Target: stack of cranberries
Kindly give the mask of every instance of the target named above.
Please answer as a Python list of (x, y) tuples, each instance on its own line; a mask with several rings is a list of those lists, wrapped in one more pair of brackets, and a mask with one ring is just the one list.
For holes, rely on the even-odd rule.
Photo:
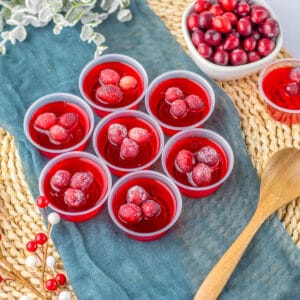
[(279, 26), (276, 20), (270, 17), (268, 9), (261, 5), (257, 5), (250, 0), (197, 0), (194, 5), (193, 12), (188, 16), (187, 25), (191, 33), (191, 39), (193, 44), (197, 49), (201, 56), (219, 65), (229, 65), (236, 66), (254, 62), (270, 54), (276, 46), (276, 39), (279, 34)]
[(141, 186), (135, 185), (130, 188), (127, 192), (126, 199), (127, 203), (120, 206), (118, 213), (119, 217), (124, 223), (133, 224), (137, 223), (143, 219), (150, 220), (159, 215), (161, 211), (161, 207), (159, 203), (152, 199), (147, 191)]

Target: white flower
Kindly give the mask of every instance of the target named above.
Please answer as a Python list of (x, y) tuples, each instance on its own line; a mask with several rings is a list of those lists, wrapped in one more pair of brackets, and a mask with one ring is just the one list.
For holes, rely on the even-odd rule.
[(130, 10), (128, 9), (121, 9), (118, 13), (117, 17), (118, 21), (123, 22), (127, 22), (131, 20), (132, 18), (132, 14)]
[(82, 41), (87, 41), (91, 39), (93, 34), (94, 34), (94, 30), (93, 30), (92, 26), (91, 26), (87, 24), (83, 25), (81, 32), (80, 37)]
[(55, 35), (59, 35), (61, 32), (63, 28), (63, 27), (59, 25), (55, 25), (54, 29), (53, 27), (53, 32)]

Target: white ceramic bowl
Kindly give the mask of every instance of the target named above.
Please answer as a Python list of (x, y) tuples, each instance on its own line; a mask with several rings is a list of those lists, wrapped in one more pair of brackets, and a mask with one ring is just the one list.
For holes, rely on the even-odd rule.
[[(209, 76), (217, 80), (232, 80), (242, 78), (257, 72), (271, 63), (281, 49), (283, 42), (282, 28), (279, 23), (280, 33), (276, 41), (276, 45), (273, 51), (267, 56), (255, 62), (246, 64), (238, 66), (221, 66), (213, 63), (202, 57), (198, 52), (191, 40), (190, 34), (186, 24), (188, 16), (192, 12), (195, 1), (189, 5), (184, 12), (182, 19), (182, 27), (183, 35), (191, 56), (194, 61), (199, 68)], [(268, 4), (263, 0), (255, 0), (255, 3), (266, 7), (269, 11), (272, 18), (276, 19), (279, 24), (278, 19)]]

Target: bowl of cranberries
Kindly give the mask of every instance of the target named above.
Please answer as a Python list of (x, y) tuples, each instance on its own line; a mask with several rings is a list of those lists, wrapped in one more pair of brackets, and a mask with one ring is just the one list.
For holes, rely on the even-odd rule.
[(25, 134), (29, 141), (44, 155), (50, 158), (62, 153), (69, 151), (77, 151), (82, 150), (85, 148), (94, 128), (94, 117), (93, 112), (89, 105), (82, 99), (72, 94), (62, 93), (55, 93), (44, 96), (33, 102), (26, 112), (23, 123)]
[(98, 158), (90, 153), (74, 151), (59, 155), (48, 162), (43, 169), (39, 178), (39, 190), (41, 195), (46, 196), (49, 202), (49, 207), (61, 215), (61, 217), (69, 221), (76, 222), (85, 221), (95, 216), (101, 209), (106, 201), (112, 186), (112, 181), (110, 172), (103, 162)]
[(197, 0), (188, 6), (183, 15), (182, 20), (182, 27), (184, 38), (194, 62), (208, 75), (213, 78), (219, 80), (230, 80), (242, 78), (258, 71), (268, 65), (276, 56), (280, 50), (283, 42), (282, 31), (277, 18), (271, 8), (262, 0)]
[(182, 197), (176, 185), (168, 178), (163, 174), (153, 171), (138, 171), (126, 175), (116, 182), (110, 194), (108, 201), (108, 208), (109, 214), (113, 222), (127, 235), (131, 238), (141, 241), (150, 241), (159, 238), (167, 233), (174, 225), (180, 216), (182, 209)]
[(300, 123), (300, 60), (292, 59), (282, 59), (272, 63), (264, 69), (260, 74), (258, 83), (260, 92), (265, 102), (265, 106), (269, 114), (277, 121), (291, 125)]
[(146, 71), (140, 63), (134, 59), (128, 56), (120, 54), (108, 54), (97, 58), (88, 63), (81, 72), (79, 79), (79, 87), (82, 97), (90, 104), (94, 111), (98, 116), (102, 117), (114, 111), (122, 109), (136, 109), (144, 97), (148, 84), (148, 77)]
[(194, 129), (187, 132), (180, 132), (171, 137), (165, 146), (161, 158), (163, 169), (166, 175), (173, 180), (183, 194), (189, 197), (196, 198), (204, 197), (209, 195), (216, 191), (228, 178), (232, 171), (234, 163), (234, 156), (230, 145), (222, 136), (210, 130), (204, 129)]

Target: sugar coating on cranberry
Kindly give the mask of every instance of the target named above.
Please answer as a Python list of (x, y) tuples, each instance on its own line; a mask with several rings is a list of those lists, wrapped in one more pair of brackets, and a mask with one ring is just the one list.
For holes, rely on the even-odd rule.
[(139, 145), (134, 141), (128, 138), (125, 138), (122, 143), (121, 146), (120, 151), (120, 155), (121, 159), (134, 159), (139, 153)]
[(67, 112), (59, 116), (58, 121), (58, 125), (60, 125), (67, 129), (71, 129), (78, 125), (78, 114), (76, 113), (71, 112)]
[(65, 188), (69, 186), (71, 177), (71, 173), (69, 171), (65, 170), (57, 170), (51, 178), (50, 182), (51, 186), (54, 190)]
[(100, 72), (99, 79), (100, 84), (107, 85), (111, 84), (116, 85), (118, 84), (120, 80), (120, 75), (114, 70), (109, 68), (105, 68), (107, 69), (104, 69)]
[(189, 178), (192, 185), (200, 186), (204, 186), (208, 185), (212, 182), (213, 178), (213, 168), (204, 163), (198, 163), (193, 169), (190, 177)]
[(295, 66), (297, 67), (293, 67), (290, 72), (290, 78), (292, 81), (300, 83), (300, 66)]
[(59, 125), (55, 125), (50, 128), (49, 134), (51, 142), (57, 144), (61, 144), (66, 142), (70, 139), (70, 135), (68, 131), (63, 127)]
[(100, 87), (96, 90), (96, 97), (98, 101), (108, 104), (115, 104), (120, 102), (123, 98), (123, 94), (121, 90), (118, 86), (110, 84), (108, 85), (104, 85)]
[(175, 158), (175, 167), (179, 172), (183, 173), (187, 173), (191, 171), (196, 162), (196, 161), (192, 152), (188, 150), (184, 149), (178, 152)]
[(172, 87), (168, 88), (165, 94), (165, 100), (170, 103), (171, 103), (176, 100), (185, 98), (184, 97), (184, 95), (181, 89), (177, 87)]
[(181, 99), (180, 99), (173, 101), (171, 104), (170, 110), (170, 114), (175, 118), (180, 118), (184, 117), (187, 113), (187, 106), (185, 101)]
[(133, 203), (127, 203), (122, 205), (121, 205), (118, 212), (119, 218), (125, 223), (131, 224), (135, 224), (139, 222), (142, 218), (142, 212), (141, 207)]
[(143, 202), (141, 207), (144, 217), (148, 219), (151, 218), (155, 217), (159, 215), (161, 211), (161, 207), (160, 204), (155, 201), (151, 199), (150, 199)]
[(108, 134), (108, 139), (110, 143), (116, 146), (117, 146), (121, 145), (125, 137), (127, 137), (128, 132), (126, 127), (123, 125), (118, 123), (114, 123), (109, 126), (107, 134)]
[(185, 99), (185, 101), (189, 109), (193, 111), (199, 111), (203, 109), (205, 105), (203, 101), (199, 96), (191, 94), (192, 95), (188, 95)]
[(136, 185), (128, 189), (126, 196), (126, 201), (129, 203), (133, 203), (140, 206), (145, 200), (149, 199), (150, 195), (149, 194), (142, 186)]
[(198, 162), (207, 164), (208, 165), (212, 167), (218, 165), (220, 161), (220, 158), (218, 152), (213, 147), (209, 146), (205, 146), (199, 150), (196, 157), (197, 157)]
[(131, 128), (128, 133), (128, 137), (132, 140), (138, 143), (139, 144), (145, 143), (149, 138), (150, 135), (149, 134), (148, 130), (140, 127), (133, 127), (135, 128)]
[(70, 187), (84, 191), (90, 188), (94, 180), (93, 175), (88, 172), (75, 172), (72, 176), (70, 182)]
[(65, 191), (64, 196), (64, 200), (65, 204), (71, 208), (76, 208), (82, 206), (86, 203), (87, 199), (85, 193), (81, 190), (74, 188), (69, 188)]
[(38, 116), (35, 120), (34, 122), (34, 126), (39, 128), (40, 129), (44, 130), (48, 130), (53, 126), (56, 124), (57, 118), (55, 114), (51, 112), (47, 112), (39, 115)]
[(120, 81), (119, 86), (123, 91), (128, 92), (133, 90), (137, 87), (138, 83), (138, 81), (132, 76), (123, 76)]
[(285, 89), (287, 94), (290, 96), (294, 96), (298, 94), (300, 92), (300, 88), (298, 83), (294, 82), (290, 83), (286, 86), (286, 88)]

